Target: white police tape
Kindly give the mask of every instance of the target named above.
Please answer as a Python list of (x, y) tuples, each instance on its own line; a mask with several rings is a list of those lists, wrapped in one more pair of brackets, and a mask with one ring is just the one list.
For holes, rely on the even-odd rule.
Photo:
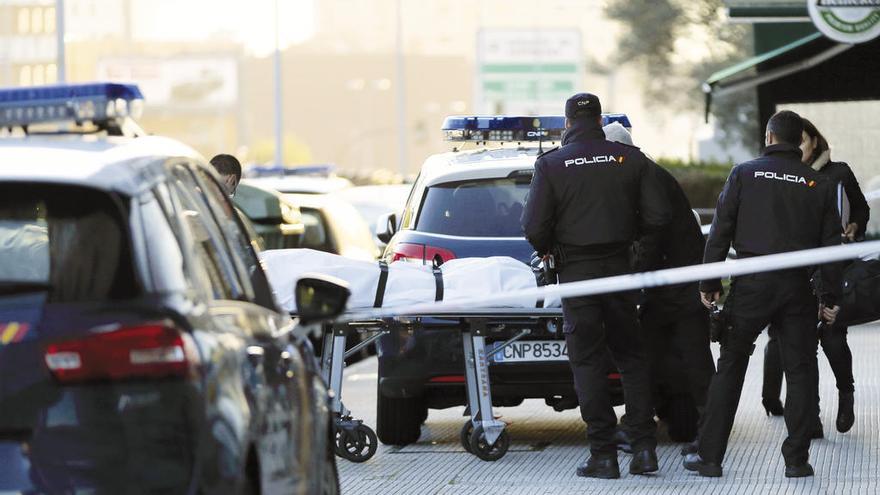
[(441, 313), (447, 314), (459, 310), (491, 308), (499, 309), (526, 298), (542, 299), (579, 297), (633, 290), (705, 280), (818, 265), (870, 256), (880, 252), (880, 240), (859, 243), (812, 249), (712, 263), (617, 276), (506, 292), (475, 299), (446, 301), (383, 309), (364, 310), (346, 315), (345, 319), (352, 320), (387, 318), (399, 316), (411, 316)]

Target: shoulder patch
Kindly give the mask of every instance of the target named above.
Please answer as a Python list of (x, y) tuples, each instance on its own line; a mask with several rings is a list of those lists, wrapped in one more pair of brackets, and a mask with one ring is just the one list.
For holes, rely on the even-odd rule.
[(537, 155), (537, 158), (540, 158), (544, 156), (560, 149), (558, 146), (543, 152)]

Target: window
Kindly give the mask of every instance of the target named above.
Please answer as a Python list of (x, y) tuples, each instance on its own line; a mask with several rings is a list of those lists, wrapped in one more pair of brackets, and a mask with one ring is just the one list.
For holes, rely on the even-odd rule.
[(22, 66), (19, 70), (19, 86), (28, 86), (32, 85), (32, 71), (30, 66)]
[(523, 237), (520, 220), (529, 186), (530, 177), (470, 181), (450, 183), (429, 187), (426, 192), (416, 224), (416, 229), (424, 232), (462, 236), (485, 237)]
[(45, 79), (47, 84), (53, 84), (57, 82), (57, 65), (53, 63), (46, 66)]
[(130, 299), (140, 292), (135, 276), (125, 212), (120, 210), (119, 202), (103, 192), (86, 188), (35, 184), (3, 184), (0, 190), (0, 297), (24, 290), (46, 293), (49, 301), (60, 302), (76, 302)]
[(46, 33), (55, 33), (56, 29), (56, 11), (55, 7), (49, 7), (44, 10), (44, 22), (43, 20), (44, 28)]
[(32, 77), (32, 81), (34, 85), (42, 85), (46, 83), (45, 76), (45, 69), (43, 65), (37, 65), (33, 67)]
[(245, 234), (240, 224), (237, 212), (219, 184), (203, 169), (198, 168), (196, 174), (201, 190), (215, 215), (217, 222), (221, 227), (223, 235), (227, 241), (234, 261), (241, 272), (243, 278), (249, 282), (247, 288), (251, 298), (256, 297), (257, 303), (274, 309), (274, 301), (271, 295), (271, 290), (261, 269), (259, 261), (251, 245), (249, 236)]
[(19, 34), (30, 34), (30, 13), (29, 9), (25, 8), (20, 8), (18, 11), (18, 16), (17, 29)]
[(173, 169), (170, 185), (173, 194), (177, 197), (180, 206), (181, 224), (188, 230), (193, 241), (196, 261), (200, 265), (193, 268), (206, 274), (215, 299), (243, 299), (243, 291), (238, 276), (213, 216), (199, 195), (198, 186), (185, 166), (179, 165)]
[(43, 33), (43, 21), (44, 19), (43, 8), (38, 7), (31, 10), (31, 32), (35, 34), (39, 34)]

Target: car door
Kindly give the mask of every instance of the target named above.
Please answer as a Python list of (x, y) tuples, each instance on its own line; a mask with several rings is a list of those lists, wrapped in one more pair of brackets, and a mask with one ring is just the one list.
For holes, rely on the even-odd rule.
[[(300, 482), (299, 470), (294, 464), (296, 460), (280, 451), (290, 449), (287, 432), (290, 426), (276, 419), (285, 405), (279, 403), (277, 388), (287, 380), (283, 368), (284, 350), (274, 345), (270, 333), (284, 328), (273, 327), (253, 304), (254, 290), (250, 282), (242, 276), (242, 270), (232, 253), (220, 226), (188, 164), (178, 163), (170, 165), (168, 187), (178, 210), (182, 226), (189, 234), (189, 249), (193, 250), (196, 277), (206, 289), (208, 304), (196, 335), (207, 356), (203, 357), (206, 379), (206, 413), (213, 442), (220, 450), (207, 464), (204, 479), (208, 489), (229, 490), (222, 486), (211, 487), (215, 479), (224, 480), (248, 477), (248, 483), (262, 485), (271, 480), (283, 482), (288, 489)], [(275, 451), (281, 455), (264, 455)]]
[(191, 169), (207, 202), (212, 210), (230, 249), (231, 255), (247, 285), (252, 288), (252, 295), (246, 305), (246, 309), (261, 326), (252, 330), (262, 343), (282, 357), (272, 365), (277, 367), (276, 405), (281, 407), (273, 410), (270, 420), (278, 422), (286, 428), (289, 445), (283, 447), (289, 454), (292, 469), (299, 470), (301, 475), (296, 478), (300, 483), (311, 484), (322, 467), (313, 465), (321, 458), (324, 426), (327, 420), (326, 404), (327, 400), (321, 382), (314, 379), (315, 375), (305, 361), (314, 358), (297, 345), (298, 339), (292, 332), (292, 319), (278, 310), (262, 267), (229, 202), (215, 178), (204, 168), (196, 167)]

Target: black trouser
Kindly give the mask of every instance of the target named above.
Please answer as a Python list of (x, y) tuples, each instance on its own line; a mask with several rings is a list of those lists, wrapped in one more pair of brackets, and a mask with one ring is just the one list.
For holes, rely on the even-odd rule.
[(787, 464), (800, 464), (808, 460), (808, 450), (817, 415), (816, 388), (818, 371), (816, 362), (817, 342), (816, 332), (818, 305), (805, 272), (800, 270), (742, 276), (735, 279), (727, 303), (734, 327), (723, 337), (717, 371), (711, 383), (700, 431), (700, 454), (704, 461), (722, 463), (741, 394), (748, 362), (758, 336), (769, 323), (776, 327), (789, 388), (784, 415), (788, 436), (781, 449)]
[[(819, 341), (835, 377), (837, 389), (841, 392), (854, 392), (854, 380), (852, 362), (852, 355), (847, 340), (848, 326), (835, 324), (830, 326), (824, 325), (819, 333)], [(769, 330), (769, 339), (765, 348), (764, 361), (764, 375), (762, 397), (771, 400), (780, 398), (783, 377), (782, 360), (775, 329), (772, 325)]]
[[(652, 404), (650, 370), (636, 310), (636, 293), (626, 292), (563, 300), (564, 329), (573, 376), (583, 420), (586, 422), (591, 451), (595, 455), (616, 455), (616, 444), (613, 440), (617, 418), (612, 406), (608, 389), (608, 372), (607, 351), (610, 350), (621, 374), (626, 405), (625, 425), (634, 450), (652, 449), (656, 447), (656, 428)], [(560, 282), (569, 282), (622, 274), (629, 271), (629, 256), (624, 254), (598, 260), (567, 260), (560, 272)]]
[[(652, 365), (652, 375), (655, 385), (655, 390), (669, 388), (661, 385), (675, 385), (667, 382), (675, 381), (668, 369), (670, 360), (674, 360), (674, 365), (686, 379), (685, 385), (682, 391), (691, 395), (698, 410), (702, 411), (705, 404), (709, 384), (715, 371), (714, 361), (710, 349), (708, 312), (700, 309), (680, 315), (665, 315), (663, 308), (654, 307), (649, 301), (642, 313), (640, 321), (649, 346), (648, 352)], [(699, 298), (696, 292), (692, 297)]]

